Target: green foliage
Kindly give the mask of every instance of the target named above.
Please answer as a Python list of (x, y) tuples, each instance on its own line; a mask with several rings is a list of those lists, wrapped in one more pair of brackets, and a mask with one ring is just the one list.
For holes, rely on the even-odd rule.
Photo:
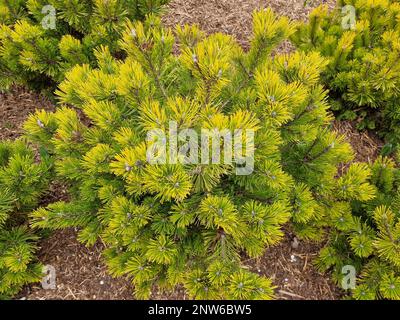
[(400, 192), (399, 188), (400, 178), (400, 171), (395, 165), (394, 161), (387, 158), (378, 158), (370, 167), (371, 174), (367, 179), (377, 188), (376, 196), (372, 199), (362, 199), (346, 203), (340, 212), (333, 212), (330, 217), (330, 224), (332, 228), (332, 232), (328, 246), (321, 251), (317, 264), (322, 271), (332, 269), (335, 280), (340, 284), (343, 279), (342, 268), (346, 265), (354, 266), (358, 277), (355, 288), (351, 293), (355, 299), (400, 299)]
[(92, 51), (101, 45), (107, 45), (115, 56), (122, 56), (117, 44), (124, 26), (127, 19), (135, 20), (144, 18), (146, 14), (157, 13), (168, 0), (85, 0), (81, 1), (75, 0), (30, 0), (26, 1), (14, 0), (0, 0), (0, 89), (5, 89), (14, 83), (27, 84), (36, 89), (48, 88), (53, 89), (55, 85), (64, 79), (65, 72), (77, 64), (88, 63), (94, 65), (96, 61)]
[[(330, 96), (334, 101), (331, 106), (338, 112), (340, 118), (357, 119), (359, 129), (366, 129), (377, 130), (392, 145), (398, 144), (400, 135), (400, 62), (400, 3), (396, 0), (339, 0), (337, 9), (328, 14), (326, 6), (319, 7), (311, 13), (309, 23), (299, 25), (291, 39), (301, 51), (317, 51), (330, 60), (322, 78), (325, 85), (330, 91)], [(342, 10), (345, 5), (351, 5), (355, 7), (355, 24), (353, 28), (349, 19), (350, 11)], [(387, 151), (391, 152), (394, 147), (390, 147)]]
[(15, 227), (8, 230), (0, 229), (0, 299), (8, 299), (18, 293), (24, 285), (34, 282), (40, 281), (43, 276), (42, 271), (42, 266), (38, 263), (36, 261), (35, 253), (37, 249), (36, 243), (38, 239), (38, 237), (32, 234), (32, 232), (25, 227), (21, 226), (19, 227)]
[(25, 142), (21, 140), (0, 143), (0, 298), (8, 298), (19, 292), (23, 285), (41, 280), (42, 275), (42, 266), (36, 262), (35, 255), (37, 248), (36, 243), (38, 239), (27, 226), (27, 212), (37, 206), (39, 198), (47, 187), (50, 177), (51, 163), (49, 159), (45, 159), (41, 162), (37, 163), (33, 152), (27, 147)]
[[(39, 112), (30, 116), (25, 125), (26, 135), (54, 155), (57, 174), (70, 186), (71, 202), (56, 202), (31, 214), (33, 226), (55, 229), (73, 226), (80, 228), (79, 239), (90, 246), (100, 238), (106, 244), (105, 257), (112, 275), (129, 275), (134, 283), (137, 297), (148, 298), (154, 284), (169, 290), (181, 283), (193, 298), (268, 299), (274, 295), (270, 280), (250, 272), (242, 257), (260, 257), (267, 247), (278, 242), (284, 236), (281, 227), (291, 216), (300, 235), (310, 238), (321, 238), (326, 219), (335, 208), (338, 212), (348, 199), (370, 199), (376, 191), (366, 182), (370, 170), (365, 166), (355, 163), (344, 178), (337, 179), (337, 166), (354, 158), (352, 151), (345, 139), (328, 129), (333, 117), (327, 112), (326, 92), (317, 82), (326, 62), (318, 53), (270, 56), (272, 49), (293, 32), (293, 25), (285, 18), (277, 18), (270, 9), (255, 13), (251, 49), (245, 53), (230, 36), (217, 33), (207, 37), (194, 26), (177, 27), (181, 54), (172, 54), (174, 39), (171, 30), (163, 28), (157, 19), (127, 24), (121, 45), (128, 56), (123, 62), (113, 59), (107, 46), (95, 51), (98, 69), (87, 65), (77, 66), (67, 73), (57, 92), (62, 105), (55, 113)], [(160, 149), (154, 149), (154, 136), (148, 136), (149, 131), (159, 130), (166, 134), (160, 145), (170, 148), (172, 134), (190, 128), (199, 134), (202, 129), (227, 129), (231, 134), (235, 129), (254, 130), (254, 158), (245, 136), (241, 136), (245, 163), (254, 162), (254, 170), (249, 175), (237, 175), (235, 170), (243, 164), (237, 157), (233, 163), (218, 163), (173, 161), (175, 156), (169, 153), (165, 157), (168, 163), (151, 163), (147, 155), (157, 155)], [(224, 137), (216, 135), (216, 144), (222, 146), (228, 142)], [(189, 159), (188, 148), (179, 158)], [(177, 127), (171, 131), (170, 122), (176, 123)], [(225, 149), (220, 158), (230, 154)], [(178, 141), (180, 147), (188, 141)]]

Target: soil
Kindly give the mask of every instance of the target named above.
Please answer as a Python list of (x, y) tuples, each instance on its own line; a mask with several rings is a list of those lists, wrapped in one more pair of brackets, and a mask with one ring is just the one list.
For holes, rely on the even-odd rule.
[(28, 115), (38, 109), (54, 110), (54, 106), (48, 98), (42, 95), (30, 91), (22, 87), (13, 87), (9, 92), (0, 93), (0, 140), (14, 139), (20, 136), (22, 132), (22, 126)]
[[(164, 24), (172, 28), (176, 25), (195, 24), (208, 34), (218, 32), (225, 33), (234, 36), (243, 47), (247, 49), (252, 31), (252, 15), (254, 11), (258, 9), (271, 8), (279, 15), (284, 15), (293, 20), (306, 20), (310, 11), (321, 4), (326, 4), (331, 10), (335, 5), (335, 0), (324, 0), (320, 1), (314, 0), (172, 0), (167, 6), (166, 13), (163, 17)], [(286, 51), (291, 47), (287, 42), (281, 50)]]
[(361, 131), (357, 130), (355, 122), (344, 120), (339, 121), (333, 121), (333, 129), (337, 132), (341, 134), (346, 136), (347, 140), (351, 145), (355, 153), (355, 161), (360, 162), (373, 162), (379, 155), (379, 153), (384, 144), (384, 142), (374, 133), (370, 131)]
[(115, 279), (108, 274), (107, 269), (101, 258), (101, 253), (104, 246), (99, 243), (89, 249), (76, 240), (76, 232), (73, 228), (55, 232), (48, 238), (42, 241), (39, 256), (40, 261), (45, 265), (49, 265), (54, 267), (56, 272), (55, 276), (56, 289), (43, 289), (40, 284), (32, 285), (26, 288), (25, 291), (20, 298), (32, 300), (88, 300), (133, 299), (132, 293), (133, 289), (130, 282), (123, 278), (119, 278)]
[[(43, 264), (55, 266), (56, 274), (56, 289), (43, 289), (40, 284), (28, 286), (19, 294), (19, 299), (40, 300), (56, 299), (69, 300), (85, 299), (110, 300), (132, 300), (133, 288), (128, 278), (113, 279), (109, 274), (101, 256), (103, 244), (99, 243), (89, 249), (76, 240), (76, 229), (67, 229), (54, 232), (40, 243), (39, 259)], [(271, 7), (280, 14), (288, 16), (292, 19), (305, 20), (311, 9), (322, 3), (327, 3), (331, 9), (336, 1), (288, 0), (172, 0), (166, 10), (163, 20), (166, 25), (171, 26), (176, 24), (195, 23), (208, 33), (217, 32), (224, 32), (235, 36), (244, 47), (248, 47), (248, 37), (251, 32), (251, 14), (255, 9)], [(342, 293), (330, 280), (329, 274), (321, 274), (314, 267), (312, 262), (323, 244), (300, 241), (295, 249), (292, 244), (293, 236), (289, 228), (285, 228), (285, 239), (275, 246), (268, 249), (263, 257), (256, 260), (245, 260), (244, 264), (256, 272), (271, 277), (276, 287), (276, 295), (278, 299), (340, 299)], [(54, 109), (52, 103), (44, 97), (19, 87), (6, 94), (0, 94), (0, 139), (13, 139), (21, 135), (21, 127), (28, 114), (37, 108)], [(350, 122), (334, 123), (334, 128), (339, 132), (345, 134), (356, 151), (358, 160), (371, 160), (375, 158), (382, 144), (377, 138), (366, 133), (359, 133)], [(51, 191), (42, 201), (43, 205), (68, 197), (62, 185), (54, 184)], [(155, 289), (151, 299), (188, 299), (182, 288), (178, 288), (170, 294)], [(286, 45), (281, 50), (290, 50), (290, 45)]]
[(248, 261), (249, 266), (253, 271), (272, 279), (275, 286), (276, 298), (282, 300), (336, 300), (341, 298), (343, 294), (332, 282), (329, 274), (323, 274), (317, 271), (313, 264), (313, 260), (319, 253), (320, 249), (324, 246), (325, 242), (316, 243), (316, 242), (298, 240), (291, 231), (289, 227), (285, 227), (285, 238), (277, 245), (267, 249), (263, 257), (253, 260)]
[[(43, 289), (41, 285), (37, 284), (26, 287), (19, 297), (21, 299), (38, 300), (132, 300), (133, 287), (128, 278), (114, 278), (109, 275), (101, 255), (104, 246), (100, 243), (88, 248), (76, 241), (76, 229), (67, 229), (55, 232), (48, 238), (42, 241), (39, 256), (40, 261), (45, 265), (53, 266), (56, 271), (56, 289)], [(318, 273), (313, 265), (313, 261), (323, 244), (299, 241), (297, 248), (293, 248), (293, 235), (287, 227), (285, 238), (277, 245), (267, 249), (265, 255), (258, 259), (243, 260), (243, 264), (257, 273), (270, 277), (276, 287), (276, 298), (284, 300), (329, 300), (340, 299), (342, 293), (330, 280), (329, 274)], [(154, 290), (151, 299), (157, 300), (176, 299), (185, 299), (189, 298), (181, 286), (172, 292), (166, 292)]]

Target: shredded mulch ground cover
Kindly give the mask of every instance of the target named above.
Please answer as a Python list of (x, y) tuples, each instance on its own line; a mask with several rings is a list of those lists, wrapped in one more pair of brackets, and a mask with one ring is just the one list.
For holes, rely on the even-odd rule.
[[(50, 237), (42, 241), (39, 256), (41, 262), (45, 265), (52, 265), (56, 271), (56, 289), (43, 289), (40, 284), (32, 285), (28, 287), (19, 295), (19, 299), (42, 300), (133, 300), (133, 287), (128, 278), (114, 278), (109, 275), (101, 255), (104, 247), (100, 242), (89, 249), (76, 240), (76, 232), (73, 228), (53, 233)], [(322, 245), (309, 242), (295, 241), (292, 233), (287, 228), (285, 238), (280, 243), (273, 247), (267, 249), (264, 256), (256, 260), (243, 260), (244, 265), (261, 275), (266, 275), (272, 279), (276, 288), (276, 298), (286, 300), (320, 300), (337, 299), (341, 298), (341, 293), (330, 280), (329, 275), (317, 272), (312, 263)], [(183, 288), (179, 287), (173, 293), (154, 290), (151, 299), (189, 299)]]
[[(197, 24), (201, 29), (209, 34), (216, 32), (220, 32), (233, 35), (244, 48), (247, 48), (249, 39), (252, 33), (252, 15), (255, 10), (271, 7), (277, 14), (287, 16), (293, 20), (306, 20), (310, 11), (319, 5), (326, 4), (333, 9), (335, 5), (335, 0), (325, 0), (321, 1), (313, 0), (173, 0), (167, 6), (166, 13), (163, 17), (164, 24), (172, 28), (176, 25), (193, 24)], [(292, 47), (287, 43), (280, 49), (286, 52)]]
[(282, 300), (333, 300), (340, 299), (343, 294), (332, 282), (329, 274), (323, 274), (317, 271), (313, 264), (313, 260), (319, 253), (320, 249), (324, 246), (325, 242), (317, 243), (306, 241), (298, 240), (288, 226), (285, 230), (285, 236), (283, 240), (275, 246), (266, 249), (264, 256), (258, 259), (248, 261), (251, 270), (271, 278), (276, 287), (276, 298)]
[(355, 123), (350, 121), (343, 120), (341, 121), (334, 121), (333, 125), (333, 129), (339, 133), (345, 135), (348, 141), (351, 145), (355, 153), (355, 161), (362, 162), (373, 162), (378, 156), (380, 151), (384, 144), (384, 142), (375, 134), (369, 131), (361, 131), (357, 130)]
[(133, 289), (129, 281), (122, 278), (115, 279), (110, 276), (101, 258), (101, 254), (103, 247), (100, 243), (91, 248), (87, 248), (76, 240), (76, 232), (72, 229), (69, 229), (56, 232), (40, 243), (42, 248), (39, 255), (40, 261), (45, 265), (50, 265), (54, 267), (56, 271), (56, 289), (51, 289), (43, 290), (40, 284), (27, 287), (20, 298), (32, 300), (36, 299), (43, 300), (88, 300), (133, 299), (132, 293)]
[(22, 133), (22, 125), (28, 115), (38, 109), (54, 110), (54, 106), (49, 99), (39, 94), (30, 91), (22, 87), (14, 87), (9, 91), (4, 93), (0, 93), (0, 140), (15, 139)]
[[(52, 265), (56, 270), (56, 289), (44, 290), (40, 284), (29, 286), (19, 295), (18, 299), (61, 299), (65, 300), (88, 299), (132, 299), (133, 288), (129, 280), (125, 278), (114, 279), (109, 274), (101, 256), (104, 245), (98, 242), (94, 247), (87, 248), (76, 240), (76, 229), (59, 230), (41, 241), (39, 256), (41, 262), (46, 265)], [(251, 32), (252, 13), (256, 9), (270, 7), (280, 14), (295, 20), (305, 20), (311, 9), (324, 2), (332, 9), (336, 0), (318, 1), (304, 0), (174, 0), (167, 7), (163, 20), (168, 27), (177, 24), (198, 24), (206, 33), (223, 32), (235, 36), (244, 48), (248, 47), (248, 39)], [(267, 249), (264, 256), (256, 260), (245, 260), (244, 264), (254, 271), (272, 278), (276, 289), (277, 299), (340, 299), (342, 294), (330, 280), (330, 275), (318, 273), (313, 265), (313, 260), (323, 245), (310, 242), (296, 241), (290, 229), (286, 227), (284, 240), (275, 246)], [(42, 96), (30, 92), (22, 88), (14, 88), (10, 93), (0, 95), (0, 139), (9, 139), (18, 137), (21, 132), (21, 125), (29, 113), (37, 108), (54, 109), (50, 101)], [(382, 144), (379, 139), (366, 133), (359, 133), (350, 122), (335, 122), (334, 127), (337, 131), (346, 135), (357, 153), (357, 160), (371, 160), (375, 158)], [(68, 197), (63, 186), (55, 183), (42, 201), (43, 205)], [(172, 294), (154, 290), (152, 299), (188, 299), (182, 288), (177, 288)], [(290, 45), (285, 45), (281, 50), (290, 50)]]

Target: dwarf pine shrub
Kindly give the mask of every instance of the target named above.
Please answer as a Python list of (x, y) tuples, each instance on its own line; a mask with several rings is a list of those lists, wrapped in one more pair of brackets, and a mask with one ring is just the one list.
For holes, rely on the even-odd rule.
[(342, 137), (328, 129), (332, 118), (328, 110), (325, 91), (319, 83), (319, 77), (327, 62), (317, 53), (296, 53), (271, 57), (271, 51), (295, 30), (287, 18), (277, 18), (271, 10), (255, 12), (250, 50), (245, 53), (232, 37), (218, 33), (207, 37), (194, 26), (177, 27), (176, 32), (180, 45), (179, 54), (173, 55), (172, 50), (175, 39), (170, 29), (163, 28), (157, 18), (151, 17), (144, 22), (128, 23), (121, 44), (128, 57), (123, 61), (115, 60), (106, 46), (95, 51), (98, 69), (88, 65), (76, 66), (69, 72), (57, 91), (61, 105), (55, 113), (40, 111), (30, 116), (25, 126), (27, 136), (54, 156), (56, 173), (70, 186), (71, 202), (56, 202), (31, 214), (34, 227), (57, 229), (73, 226), (80, 229), (79, 240), (90, 246), (100, 239), (107, 245), (104, 254), (111, 273), (116, 276), (129, 275), (132, 279), (137, 297), (148, 298), (154, 285), (170, 290), (181, 284), (193, 298), (270, 299), (274, 295), (271, 280), (251, 272), (241, 257), (261, 257), (265, 248), (278, 242), (284, 236), (280, 227), (291, 218), (299, 235), (310, 238), (321, 238), (331, 209), (347, 199), (370, 199), (375, 191), (366, 181), (366, 167), (354, 164), (347, 179), (337, 179), (337, 164), (353, 159), (352, 150)]
[(332, 108), (337, 111), (341, 118), (357, 119), (360, 130), (366, 128), (376, 130), (387, 139), (388, 144), (386, 152), (392, 151), (394, 145), (399, 142), (400, 96), (400, 25), (399, 21), (400, 9), (400, 3), (396, 0), (339, 0), (337, 9), (329, 14), (325, 6), (319, 7), (312, 12), (308, 23), (299, 25), (291, 39), (301, 51), (317, 51), (330, 60), (322, 77), (325, 86), (329, 88), (332, 101)]
[(333, 270), (333, 277), (338, 284), (348, 290), (353, 298), (366, 300), (379, 299), (400, 299), (400, 223), (399, 219), (400, 201), (399, 185), (400, 179), (399, 170), (394, 161), (388, 158), (379, 158), (368, 167), (368, 180), (376, 188), (376, 196), (368, 201), (355, 200), (343, 205), (341, 210), (334, 210), (329, 218), (332, 230), (328, 244), (321, 252), (316, 264), (322, 271)]
[(14, 83), (27, 84), (36, 89), (50, 88), (54, 89), (55, 85), (63, 80), (65, 72), (75, 65), (84, 63), (91, 64), (95, 62), (93, 49), (101, 45), (107, 45), (112, 53), (117, 56), (121, 53), (117, 45), (126, 20), (139, 20), (144, 18), (146, 14), (158, 12), (166, 0), (61, 0), (30, 0), (26, 1), (14, 0), (0, 0), (0, 89), (5, 89)]
[(25, 142), (19, 140), (15, 142), (0, 142), (0, 299), (9, 298), (19, 292), (23, 285), (38, 281), (42, 278), (42, 267), (35, 257), (38, 237), (31, 231), (27, 222), (27, 212), (37, 206), (40, 197), (47, 188), (49, 181), (51, 169), (51, 163), (48, 158), (38, 163), (33, 152), (26, 146)]

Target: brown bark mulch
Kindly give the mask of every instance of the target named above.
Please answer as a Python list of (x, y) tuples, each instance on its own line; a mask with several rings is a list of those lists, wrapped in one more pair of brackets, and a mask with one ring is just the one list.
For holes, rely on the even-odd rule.
[(39, 253), (39, 259), (45, 265), (49, 265), (54, 267), (56, 272), (55, 283), (57, 289), (43, 289), (40, 283), (26, 287), (20, 298), (20, 299), (39, 300), (106, 300), (133, 299), (132, 293), (133, 289), (129, 281), (123, 278), (119, 278), (115, 279), (110, 276), (104, 263), (101, 257), (103, 245), (99, 243), (92, 247), (88, 248), (78, 242), (76, 238), (76, 233), (74, 229), (67, 229), (54, 232), (49, 238), (41, 242), (41, 249)]
[[(163, 22), (165, 25), (173, 28), (175, 25), (194, 24), (198, 25), (202, 30), (209, 34), (217, 32), (225, 33), (234, 36), (237, 40), (244, 48), (248, 48), (250, 37), (252, 33), (252, 15), (255, 10), (267, 8), (271, 8), (279, 15), (284, 15), (293, 20), (306, 21), (311, 10), (322, 4), (326, 4), (331, 9), (335, 7), (335, 0), (324, 0), (320, 1), (316, 0), (172, 0), (167, 6), (166, 13), (163, 17)], [(285, 43), (280, 49), (284, 51), (290, 50), (291, 46), (289, 43)]]
[[(114, 278), (110, 276), (102, 258), (103, 245), (99, 242), (95, 246), (88, 248), (76, 241), (76, 232), (73, 228), (55, 232), (48, 238), (42, 241), (39, 256), (40, 261), (45, 265), (52, 265), (56, 271), (56, 289), (43, 289), (41, 285), (37, 284), (26, 287), (19, 297), (20, 299), (37, 300), (132, 300), (133, 287), (129, 279), (124, 277)], [(328, 274), (323, 274), (315, 270), (312, 260), (317, 256), (322, 245), (299, 240), (297, 246), (294, 248), (293, 235), (287, 228), (284, 239), (275, 246), (268, 248), (262, 258), (244, 260), (243, 264), (258, 274), (270, 277), (276, 287), (276, 298), (283, 300), (330, 300), (339, 299), (343, 293), (332, 283)], [(182, 287), (178, 287), (174, 292), (166, 292), (155, 289), (150, 299), (158, 300), (177, 299), (189, 299)]]
[(289, 226), (284, 227), (285, 235), (283, 239), (277, 245), (267, 248), (264, 255), (261, 258), (248, 260), (249, 268), (254, 272), (271, 278), (276, 287), (275, 291), (277, 300), (333, 300), (340, 299), (344, 293), (331, 281), (330, 275), (318, 272), (314, 266), (313, 261), (318, 255), (321, 248), (325, 245), (325, 241), (318, 243), (310, 241), (305, 241), (297, 239)]
[(34, 93), (22, 87), (14, 87), (9, 91), (0, 93), (0, 140), (14, 139), (20, 136), (22, 132), (22, 126), (28, 115), (38, 109), (55, 110), (53, 103), (46, 97), (37, 93)]
[(333, 123), (333, 129), (337, 132), (346, 136), (347, 140), (351, 145), (354, 151), (355, 155), (355, 161), (360, 162), (365, 162), (369, 163), (374, 161), (379, 155), (379, 153), (384, 144), (384, 142), (374, 133), (370, 131), (361, 131), (357, 130), (355, 122), (344, 120), (339, 121), (335, 120)]

